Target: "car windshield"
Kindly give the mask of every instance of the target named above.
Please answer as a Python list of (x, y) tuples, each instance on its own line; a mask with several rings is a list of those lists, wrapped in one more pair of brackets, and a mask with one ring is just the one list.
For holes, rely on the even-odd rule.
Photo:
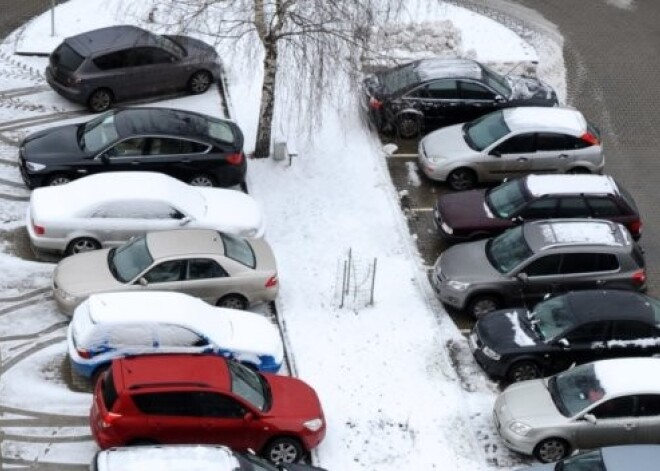
[(251, 268), (256, 268), (256, 259), (251, 246), (246, 240), (226, 234), (220, 233), (224, 246), (225, 256), (242, 264)]
[(532, 251), (525, 240), (522, 225), (508, 230), (496, 237), (489, 240), (486, 246), (486, 254), (492, 266), (501, 273), (507, 273), (517, 266), (532, 255)]
[(486, 66), (482, 65), (483, 75), (484, 81), (500, 95), (505, 98), (511, 97), (512, 92), (511, 88), (508, 83), (505, 77), (502, 76)]
[(467, 144), (474, 150), (481, 151), (511, 132), (504, 119), (502, 111), (495, 111), (464, 125), (464, 136)]
[(416, 67), (417, 63), (410, 63), (383, 73), (379, 77), (381, 82), (388, 93), (394, 93), (397, 91), (419, 83), (420, 79), (416, 71)]
[(228, 364), (231, 377), (231, 386), (232, 392), (243, 398), (261, 411), (265, 411), (270, 408), (271, 400), (271, 396), (270, 387), (265, 379), (258, 373), (247, 368), (231, 360)]
[(552, 340), (572, 326), (574, 323), (574, 316), (572, 316), (568, 305), (566, 296), (555, 297), (538, 304), (529, 316), (536, 329), (544, 339)]
[(555, 404), (560, 413), (567, 417), (572, 417), (579, 413), (601, 399), (605, 393), (595, 373), (595, 369), (593, 363), (579, 366), (558, 374), (550, 378), (548, 382), (548, 389)]
[(107, 147), (118, 139), (118, 133), (114, 122), (115, 112), (111, 111), (86, 123), (79, 128), (79, 136), (78, 136), (80, 148), (92, 152), (97, 152)]
[(579, 454), (575, 456), (566, 459), (556, 465), (555, 471), (606, 471), (606, 469), (602, 459), (601, 450), (595, 450), (588, 452)]
[(131, 240), (123, 245), (119, 247), (111, 249), (108, 256), (108, 263), (110, 271), (117, 280), (126, 283), (134, 279), (140, 273), (152, 264), (153, 260), (147, 245), (146, 236), (141, 236)]
[(507, 218), (517, 213), (524, 205), (528, 201), (523, 190), (523, 185), (522, 180), (518, 179), (513, 181), (502, 184), (491, 190), (486, 195), (486, 202), (491, 211), (499, 218)]

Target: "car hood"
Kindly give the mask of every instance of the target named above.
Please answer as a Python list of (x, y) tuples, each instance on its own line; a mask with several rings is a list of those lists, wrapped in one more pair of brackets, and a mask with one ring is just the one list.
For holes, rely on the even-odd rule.
[(278, 328), (268, 319), (260, 315), (246, 312), (237, 312), (225, 311), (223, 315), (228, 333), (219, 338), (220, 346), (233, 351), (237, 360), (259, 364), (257, 356), (264, 355), (272, 356), (277, 363), (281, 363), (284, 355), (283, 346)]
[(475, 329), (480, 339), (483, 343), (498, 352), (503, 353), (507, 351), (519, 351), (528, 347), (535, 346), (543, 342), (533, 333), (528, 330), (527, 313), (529, 312), (525, 309), (506, 309), (492, 312), (485, 315), (476, 322)]
[(22, 141), (23, 152), (26, 160), (32, 162), (42, 162), (44, 163), (53, 162), (75, 161), (88, 155), (79, 147), (76, 134), (79, 124), (54, 127), (31, 134)]
[(468, 146), (463, 136), (463, 128), (464, 124), (458, 124), (439, 129), (429, 134), (423, 138), (420, 144), (428, 159), (432, 161), (438, 161), (447, 159), (452, 160), (461, 160), (473, 157), (480, 153)]
[(503, 275), (493, 268), (487, 259), (485, 253), (486, 240), (479, 240), (479, 241), (464, 243), (453, 246), (443, 252), (440, 259), (439, 268), (444, 276), (450, 280), (463, 281), (473, 283), (475, 282), (490, 281), (501, 278)]
[(485, 200), (486, 190), (471, 190), (457, 193), (453, 193), (441, 196), (438, 200), (438, 209), (442, 220), (451, 228), (458, 231), (465, 230), (477, 230), (482, 229), (487, 232), (493, 232), (506, 229), (514, 225), (511, 221), (499, 218), (493, 215), (487, 206)]
[(76, 254), (63, 259), (58, 265), (54, 274), (54, 282), (57, 287), (76, 297), (85, 297), (94, 293), (113, 291), (125, 288), (125, 285), (115, 279), (109, 269), (107, 262), (108, 253), (110, 249), (105, 249)]
[(264, 374), (271, 388), (273, 400), (271, 408), (267, 414), (272, 417), (298, 419), (305, 421), (318, 418), (325, 420), (319, 399), (315, 391), (308, 385), (302, 381), (296, 378), (271, 374)]
[(549, 85), (537, 79), (520, 76), (508, 76), (507, 79), (512, 90), (512, 94), (509, 99), (511, 101), (521, 102), (515, 104), (538, 105), (552, 106), (558, 103), (556, 94), (553, 88)]
[(213, 62), (218, 57), (217, 52), (213, 47), (200, 40), (188, 36), (178, 35), (167, 35), (165, 36), (173, 40), (185, 49), (187, 53), (187, 59), (195, 58), (198, 59), (200, 58), (207, 61)]
[(559, 413), (547, 389), (545, 379), (518, 382), (510, 386), (502, 393), (496, 404), (497, 410), (502, 426), (507, 427), (512, 421), (520, 421), (535, 428), (555, 425), (564, 422), (568, 419)]
[(197, 187), (196, 189), (201, 193), (206, 201), (206, 211), (199, 221), (221, 231), (244, 237), (263, 237), (265, 229), (265, 223), (261, 209), (256, 201), (251, 197), (239, 191), (214, 188)]

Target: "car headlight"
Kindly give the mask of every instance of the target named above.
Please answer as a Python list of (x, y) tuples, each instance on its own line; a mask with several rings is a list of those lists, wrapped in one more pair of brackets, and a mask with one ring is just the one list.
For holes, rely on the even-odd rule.
[(453, 234), (453, 229), (450, 227), (444, 222), (440, 224), (442, 225), (441, 226), (442, 230), (448, 234)]
[(38, 171), (42, 170), (46, 168), (46, 165), (38, 163), (32, 162), (26, 162), (26, 167), (31, 171)]
[(319, 418), (309, 420), (303, 423), (303, 426), (309, 430), (313, 432), (320, 430), (323, 425), (323, 420)]
[(57, 294), (63, 301), (68, 302), (74, 302), (77, 298), (73, 295), (60, 288), (57, 289)]
[(496, 352), (490, 348), (486, 346), (484, 346), (482, 351), (487, 357), (497, 361), (501, 358), (501, 355), (500, 355)]
[(470, 285), (470, 283), (453, 280), (447, 283), (447, 286), (452, 289), (458, 291), (465, 291)]
[(520, 422), (514, 421), (516, 422), (513, 422), (509, 425), (509, 429), (514, 433), (521, 436), (525, 436), (530, 432), (532, 428), (528, 425)]

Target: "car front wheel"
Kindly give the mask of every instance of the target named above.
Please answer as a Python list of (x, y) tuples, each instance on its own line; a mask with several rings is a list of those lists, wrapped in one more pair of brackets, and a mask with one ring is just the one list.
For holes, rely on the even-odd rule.
[(192, 94), (200, 94), (206, 92), (210, 87), (213, 79), (211, 74), (206, 71), (198, 71), (192, 75), (189, 81), (189, 89)]
[(541, 372), (538, 366), (532, 361), (526, 361), (519, 361), (513, 364), (510, 368), (507, 375), (509, 380), (512, 382), (518, 382), (528, 380), (536, 379), (541, 377)]
[(474, 171), (468, 168), (458, 168), (450, 173), (447, 178), (447, 182), (452, 189), (458, 191), (470, 190), (476, 185), (477, 181), (477, 177)]
[(552, 463), (564, 458), (570, 453), (570, 448), (567, 442), (560, 438), (556, 438), (552, 437), (541, 441), (535, 448), (533, 454), (538, 460), (544, 463)]
[(111, 92), (107, 89), (98, 89), (91, 94), (88, 100), (88, 106), (91, 111), (99, 113), (107, 110), (111, 107), (113, 99)]
[(271, 441), (266, 447), (263, 454), (266, 459), (275, 464), (288, 464), (298, 462), (302, 457), (303, 450), (299, 441), (293, 438), (283, 437)]
[(490, 295), (478, 295), (472, 298), (468, 304), (467, 310), (469, 314), (478, 319), (488, 313), (499, 309), (500, 305), (500, 300), (494, 296)]

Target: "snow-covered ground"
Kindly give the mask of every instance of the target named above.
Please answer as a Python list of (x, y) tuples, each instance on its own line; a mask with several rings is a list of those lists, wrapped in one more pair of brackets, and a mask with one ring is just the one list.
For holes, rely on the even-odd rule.
[[(328, 434), (315, 455), (321, 465), (332, 471), (439, 469), (474, 470), (496, 467), (507, 469), (520, 464), (519, 458), (505, 450), (491, 425), (491, 410), (496, 390), (471, 359), (466, 341), (436, 301), (398, 203), (379, 141), (361, 116), (355, 89), (345, 77), (338, 76), (328, 95), (347, 97), (340, 109), (333, 100), (313, 105), (322, 107), (323, 124), (310, 133), (281, 99), (276, 106), (275, 138), (294, 142), (298, 155), (291, 164), (270, 160), (250, 160), (248, 181), (251, 193), (263, 206), (268, 223), (267, 236), (278, 258), (281, 286), (278, 308), (283, 317), (298, 375), (318, 390), (328, 421)], [(17, 259), (12, 242), (18, 238), (28, 192), (21, 188), (16, 162), (16, 141), (41, 126), (2, 127), (4, 122), (81, 109), (44, 88), (0, 104), (0, 197), (18, 195), (13, 200), (3, 199), (0, 210), (3, 250), (0, 254), (0, 353), (4, 368), (0, 380), (0, 420), (13, 424), (4, 428), (3, 456), (21, 464), (37, 461), (87, 463), (95, 450), (84, 421), (91, 399), (88, 393), (72, 392), (62, 378), (65, 351), (62, 339), (66, 321), (47, 294), (51, 265)], [(13, 56), (14, 51), (49, 53), (65, 36), (116, 23), (135, 23), (159, 32), (167, 12), (156, 11), (154, 24), (146, 22), (152, 3), (122, 0), (70, 0), (56, 8), (56, 36), (51, 38), (49, 12), (27, 24), (0, 47), (1, 90), (43, 86), (44, 58)], [(557, 64), (554, 75), (540, 77), (559, 89), (565, 89), (562, 56), (544, 57), (512, 32), (493, 21), (449, 5), (418, 6), (412, 2), (401, 21), (411, 23), (449, 21), (459, 33), (452, 41), (452, 47), (480, 60), (506, 65), (539, 59)], [(246, 134), (246, 151), (254, 148), (261, 74), (261, 62), (245, 52), (245, 44), (219, 43), (219, 49), (225, 62), (234, 117)], [(374, 304), (366, 307), (348, 301), (349, 309), (340, 307), (340, 269), (350, 249), (354, 261), (377, 261)], [(157, 103), (222, 115), (217, 91), (212, 90), (201, 96), (177, 98)]]

